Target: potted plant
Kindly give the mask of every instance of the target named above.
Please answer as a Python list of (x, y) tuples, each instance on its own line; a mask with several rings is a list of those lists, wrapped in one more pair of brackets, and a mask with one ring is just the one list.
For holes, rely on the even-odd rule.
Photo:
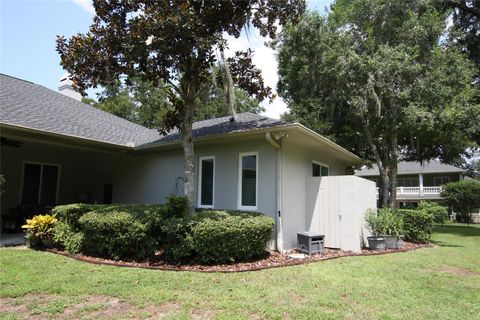
[(21, 227), (26, 230), (26, 234), (25, 238), (28, 240), (30, 245), (34, 245), (36, 241), (40, 240), (45, 247), (53, 247), (54, 244), (53, 239), (54, 231), (54, 227), (57, 222), (56, 217), (48, 214), (44, 215), (36, 215), (31, 219), (27, 219), (26, 224)]
[(385, 238), (386, 237), (382, 236), (383, 230), (383, 226), (382, 221), (379, 215), (373, 210), (367, 210), (365, 217), (368, 229), (372, 232), (372, 236), (367, 237), (369, 249), (379, 251), (383, 251), (385, 248)]
[(403, 244), (403, 222), (402, 218), (395, 210), (386, 208), (378, 209), (378, 216), (381, 221), (382, 227), (380, 231), (385, 239), (385, 249), (396, 249), (400, 248)]

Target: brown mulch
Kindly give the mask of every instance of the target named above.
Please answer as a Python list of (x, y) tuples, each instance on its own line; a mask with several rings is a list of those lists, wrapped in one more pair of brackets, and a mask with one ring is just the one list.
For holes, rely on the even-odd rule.
[(273, 251), (268, 252), (265, 256), (255, 260), (230, 264), (204, 265), (200, 265), (193, 262), (187, 264), (177, 265), (167, 263), (163, 260), (163, 256), (160, 252), (153, 260), (143, 262), (123, 261), (118, 261), (88, 256), (80, 254), (73, 254), (57, 249), (46, 249), (46, 251), (72, 258), (77, 260), (100, 265), (110, 265), (124, 267), (132, 267), (163, 270), (178, 271), (213, 272), (220, 272), (224, 273), (253, 271), (286, 266), (290, 266), (345, 257), (352, 256), (364, 256), (390, 254), (394, 253), (411, 251), (422, 248), (435, 247), (433, 244), (420, 244), (405, 242), (401, 249), (387, 249), (383, 251), (375, 251), (367, 249), (363, 249), (358, 253), (336, 249), (325, 248), (322, 254), (315, 254), (299, 259), (291, 259), (288, 255)]

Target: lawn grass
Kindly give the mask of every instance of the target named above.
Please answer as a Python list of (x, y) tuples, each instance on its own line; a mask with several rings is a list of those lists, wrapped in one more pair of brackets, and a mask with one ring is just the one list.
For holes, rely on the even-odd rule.
[[(350, 257), (304, 265), (244, 273), (224, 274), (158, 271), (93, 265), (45, 252), (14, 248), (0, 249), (0, 313), (0, 318), (22, 318), (27, 315), (54, 318), (68, 318), (108, 317), (119, 318), (161, 316), (171, 319), (210, 318), (227, 319), (450, 319), (478, 319), (480, 314), (480, 226), (447, 225), (434, 227), (433, 240), (439, 247), (379, 256)], [(121, 313), (108, 313), (108, 308), (117, 307)], [(19, 309), (12, 312), (13, 304)]]

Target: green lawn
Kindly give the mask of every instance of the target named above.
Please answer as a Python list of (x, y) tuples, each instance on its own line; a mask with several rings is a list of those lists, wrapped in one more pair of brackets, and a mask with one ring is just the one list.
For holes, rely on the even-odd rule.
[(214, 274), (183, 272), (171, 272), (91, 265), (53, 254), (25, 249), (12, 248), (0, 250), (0, 318), (24, 318), (28, 317), (47, 318), (135, 318), (198, 319), (343, 319), (478, 319), (480, 314), (480, 226), (449, 225), (436, 227), (433, 239), (440, 247), (382, 256), (350, 257), (298, 266), (235, 274)]

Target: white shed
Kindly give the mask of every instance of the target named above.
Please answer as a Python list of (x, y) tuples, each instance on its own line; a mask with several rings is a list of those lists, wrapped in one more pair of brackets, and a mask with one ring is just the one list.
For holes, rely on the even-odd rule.
[(357, 252), (364, 246), (368, 232), (365, 226), (364, 214), (367, 210), (376, 208), (376, 187), (374, 182), (354, 176), (328, 176), (324, 177), (308, 177), (306, 183), (306, 229), (310, 231), (325, 235), (325, 247), (336, 248)]

